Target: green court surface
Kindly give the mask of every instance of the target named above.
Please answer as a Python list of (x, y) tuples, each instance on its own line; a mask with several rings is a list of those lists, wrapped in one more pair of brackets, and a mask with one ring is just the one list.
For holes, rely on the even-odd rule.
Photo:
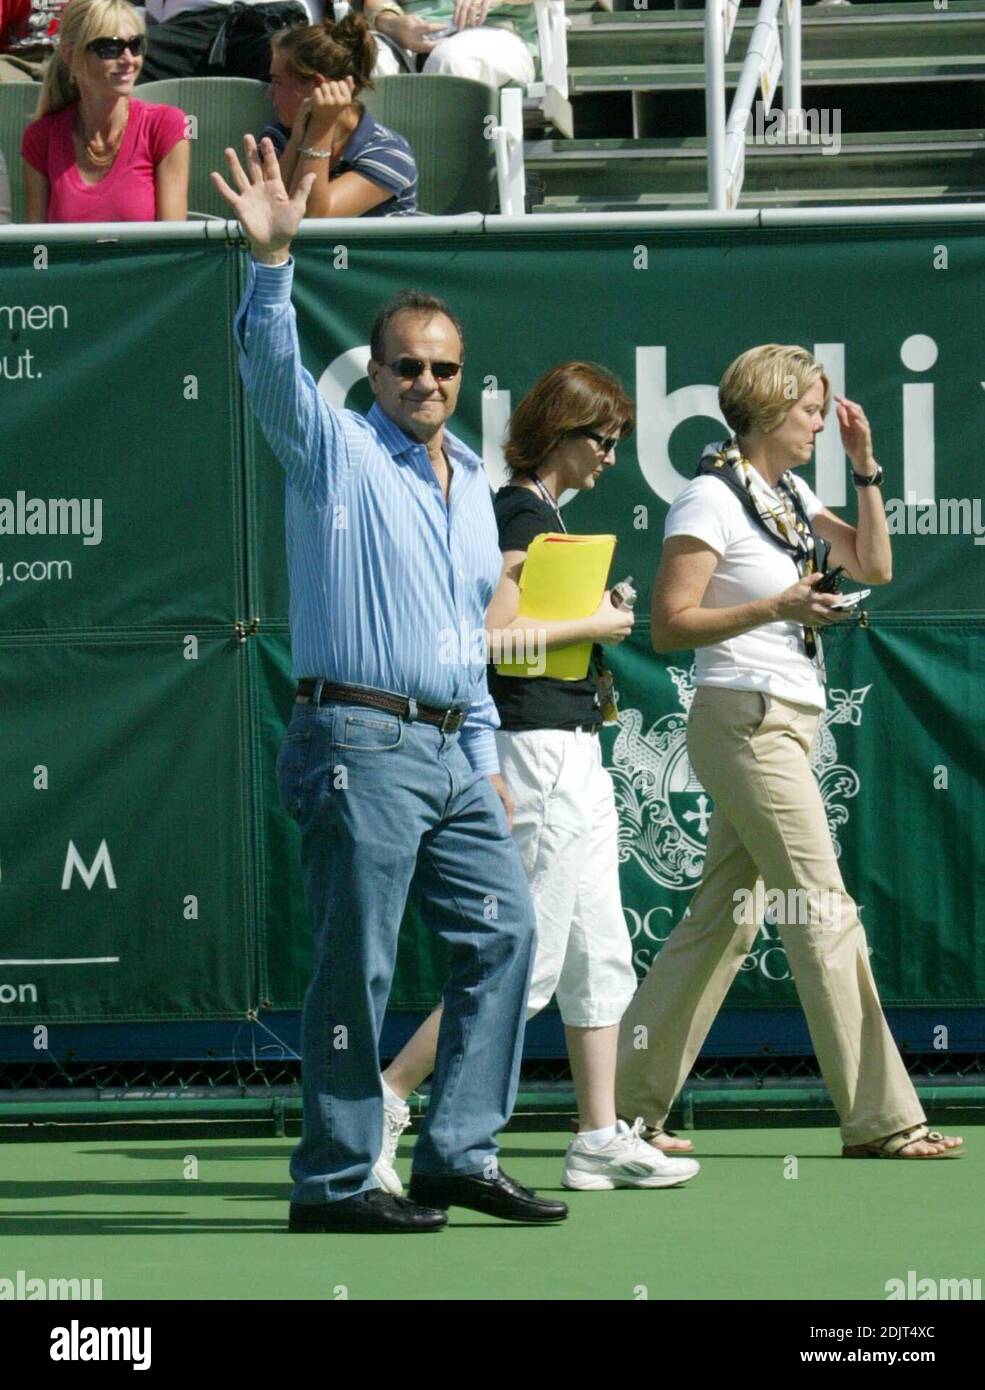
[[(100, 1278), (103, 1299), (384, 1299), (388, 1300), (885, 1299), (889, 1279), (985, 1279), (982, 1194), (985, 1175), (985, 1127), (960, 1126), (969, 1152), (959, 1160), (920, 1162), (842, 1160), (835, 1128), (716, 1129), (692, 1132), (704, 1170), (691, 1184), (679, 1189), (567, 1194), (572, 1212), (567, 1222), (549, 1229), (505, 1224), (456, 1208), (444, 1232), (413, 1236), (289, 1236), (285, 1228), (289, 1190), (287, 1163), (294, 1139), (208, 1137), (130, 1138), (116, 1135), (56, 1142), (13, 1142), (0, 1145), (0, 1279)], [(510, 1131), (503, 1136), (502, 1165), (516, 1179), (546, 1192), (560, 1192), (561, 1157), (569, 1136), (559, 1128), (548, 1132)], [(406, 1181), (412, 1144), (404, 1144), (397, 1164)]]

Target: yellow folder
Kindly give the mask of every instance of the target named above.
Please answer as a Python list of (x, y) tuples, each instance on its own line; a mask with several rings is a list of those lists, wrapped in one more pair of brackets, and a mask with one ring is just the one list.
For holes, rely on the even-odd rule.
[[(518, 613), (524, 617), (549, 620), (570, 620), (588, 616), (596, 611), (604, 593), (616, 542), (615, 535), (583, 536), (559, 533), (546, 533), (536, 537), (529, 546), (519, 582), (520, 598)], [(495, 666), (499, 674), (513, 677), (542, 674), (561, 680), (582, 680), (588, 673), (592, 643), (588, 641), (547, 651), (544, 670), (532, 662), (512, 661)], [(536, 654), (521, 648), (518, 654), (532, 656)]]

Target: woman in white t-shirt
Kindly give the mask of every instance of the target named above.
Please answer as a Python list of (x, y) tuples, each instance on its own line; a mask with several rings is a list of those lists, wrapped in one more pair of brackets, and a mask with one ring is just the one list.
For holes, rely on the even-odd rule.
[(830, 402), (830, 383), (820, 366), (805, 349), (771, 344), (750, 349), (731, 364), (719, 385), (719, 403), (734, 438), (706, 451), (697, 475), (670, 507), (652, 599), (652, 643), (657, 652), (696, 648), (695, 693), (689, 715), (687, 749), (695, 773), (714, 800), (702, 880), (622, 1020), (617, 1077), (617, 1109), (621, 1116), (639, 1116), (659, 1132), (762, 922), (764, 897), (787, 904), (777, 921), (823, 1075), (840, 1119), (844, 1157), (939, 1158), (962, 1143), (930, 1130), (883, 1015), (857, 910), (842, 881), (810, 755), (825, 699), (820, 629), (851, 618), (834, 607), (846, 596), (818, 591), (824, 551), (831, 566), (866, 586), (891, 579), (891, 549), (868, 421), (859, 405), (838, 395), (836, 414), (859, 498), (857, 529), (831, 513), (793, 471), (809, 463)]

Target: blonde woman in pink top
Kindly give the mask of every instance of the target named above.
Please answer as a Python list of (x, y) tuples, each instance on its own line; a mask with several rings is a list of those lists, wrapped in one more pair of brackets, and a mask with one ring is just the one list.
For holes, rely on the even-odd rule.
[(134, 84), (142, 66), (145, 41), (144, 20), (126, 0), (70, 0), (61, 15), (58, 47), (46, 70), (36, 119), (24, 131), (21, 152), (24, 163), (26, 222), (184, 221), (186, 214), (190, 154), (183, 113), (175, 107), (141, 102), (133, 97)]

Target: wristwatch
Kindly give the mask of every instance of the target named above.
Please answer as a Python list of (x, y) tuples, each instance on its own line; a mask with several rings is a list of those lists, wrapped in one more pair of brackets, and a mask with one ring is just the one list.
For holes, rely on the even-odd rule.
[(882, 468), (877, 462), (875, 466), (875, 471), (872, 475), (864, 476), (852, 471), (852, 477), (854, 485), (858, 488), (874, 486), (882, 487), (884, 473)]

